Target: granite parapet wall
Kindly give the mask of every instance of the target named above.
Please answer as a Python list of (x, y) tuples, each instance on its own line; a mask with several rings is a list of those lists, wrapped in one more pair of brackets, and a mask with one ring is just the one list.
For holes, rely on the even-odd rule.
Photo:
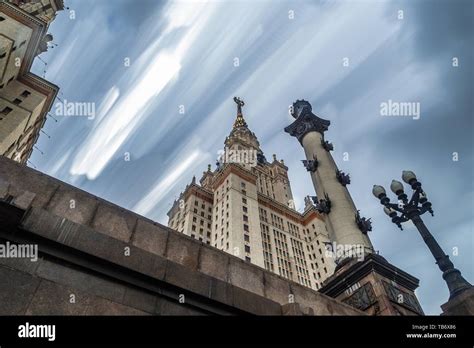
[[(89, 315), (96, 314), (145, 315), (150, 314), (177, 315), (222, 314), (288, 315), (366, 315), (364, 313), (325, 295), (290, 281), (139, 215), (37, 171), (0, 156), (0, 198), (3, 202), (0, 214), (13, 226), (7, 227), (6, 221), (0, 229), (3, 242), (38, 243), (41, 257), (36, 263), (22, 259), (0, 259), (0, 278), (9, 280), (0, 284), (0, 314), (72, 314)], [(82, 305), (70, 306), (70, 294), (81, 300)]]

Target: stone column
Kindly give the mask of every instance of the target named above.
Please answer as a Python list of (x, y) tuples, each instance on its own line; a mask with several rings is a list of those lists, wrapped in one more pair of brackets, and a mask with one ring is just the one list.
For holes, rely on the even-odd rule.
[(296, 121), (285, 129), (285, 131), (299, 140), (304, 149), (308, 161), (315, 161), (309, 163), (311, 175), (314, 187), (317, 194), (318, 200), (324, 199), (327, 194), (331, 204), (330, 212), (326, 214), (325, 218), (328, 229), (329, 235), (332, 241), (342, 245), (364, 246), (365, 252), (371, 252), (373, 249), (371, 242), (367, 235), (363, 233), (357, 224), (355, 218), (357, 211), (349, 192), (345, 186), (339, 181), (336, 175), (337, 166), (334, 161), (328, 148), (323, 146), (324, 140), (324, 133), (330, 125), (330, 121), (321, 119), (312, 113), (312, 107), (308, 101), (296, 101), (293, 105), (292, 115), (296, 118)]

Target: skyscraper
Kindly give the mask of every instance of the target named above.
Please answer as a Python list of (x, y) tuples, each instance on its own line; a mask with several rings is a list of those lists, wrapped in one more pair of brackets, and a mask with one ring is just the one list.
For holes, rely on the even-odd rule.
[(204, 242), (308, 287), (319, 289), (323, 281), (334, 272), (335, 265), (334, 258), (326, 252), (326, 245), (331, 242), (328, 229), (323, 216), (308, 196), (305, 201), (305, 208), (303, 213), (296, 211), (288, 175), (288, 167), (274, 155), (271, 161), (267, 160), (256, 136), (249, 128), (244, 118), (242, 110), (244, 102), (237, 98), (233, 98), (237, 105), (237, 115), (230, 134), (225, 140), (225, 148), (220, 154), (216, 169), (212, 170), (210, 164), (198, 183), (194, 177), (168, 213), (170, 227)]

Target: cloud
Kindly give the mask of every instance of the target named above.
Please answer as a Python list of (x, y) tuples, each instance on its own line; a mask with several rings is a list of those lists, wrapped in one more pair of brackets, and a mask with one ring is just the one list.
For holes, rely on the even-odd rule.
[[(204, 15), (204, 11), (197, 11), (187, 5), (185, 13), (179, 3), (171, 5), (163, 17), (169, 19), (168, 26), (164, 32), (165, 36), (184, 26), (190, 27), (174, 51), (161, 50), (159, 44), (163, 37), (159, 37), (142, 55), (134, 65), (130, 74), (126, 74), (121, 84), (128, 85), (128, 91), (115, 104), (107, 115), (101, 117), (101, 121), (92, 129), (75, 158), (71, 170), (71, 175), (87, 175), (88, 180), (93, 180), (98, 177), (117, 151), (126, 141), (147, 114), (146, 109), (158, 95), (173, 79), (177, 77), (181, 68), (181, 61), (199, 33), (209, 14)], [(138, 75), (137, 81), (132, 81), (131, 74)], [(105, 99), (103, 103), (109, 103)]]
[(113, 106), (109, 114), (91, 132), (79, 151), (74, 160), (71, 170), (71, 175), (86, 175), (90, 180), (94, 180), (102, 171), (112, 157), (133, 131), (145, 113), (144, 111), (152, 99), (163, 90), (166, 86), (176, 75), (179, 71), (181, 67), (177, 59), (173, 55), (165, 53), (160, 53), (152, 58), (151, 66), (147, 67), (140, 81), (137, 82), (130, 91)]
[(166, 197), (176, 184), (180, 180), (202, 155), (201, 150), (195, 150), (187, 156), (174, 164), (164, 178), (159, 180), (150, 191), (139, 203), (134, 206), (133, 210), (140, 214), (148, 215), (164, 197)]

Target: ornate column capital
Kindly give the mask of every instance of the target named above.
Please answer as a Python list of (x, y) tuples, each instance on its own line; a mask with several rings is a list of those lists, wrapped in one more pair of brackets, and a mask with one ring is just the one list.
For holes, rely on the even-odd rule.
[(324, 132), (328, 130), (330, 124), (330, 120), (325, 120), (313, 114), (311, 105), (308, 101), (302, 100), (298, 100), (291, 106), (291, 114), (297, 120), (293, 123), (284, 129), (288, 133), (292, 136), (296, 137), (301, 144), (302, 140), (307, 133), (315, 131), (320, 133), (324, 135)]

